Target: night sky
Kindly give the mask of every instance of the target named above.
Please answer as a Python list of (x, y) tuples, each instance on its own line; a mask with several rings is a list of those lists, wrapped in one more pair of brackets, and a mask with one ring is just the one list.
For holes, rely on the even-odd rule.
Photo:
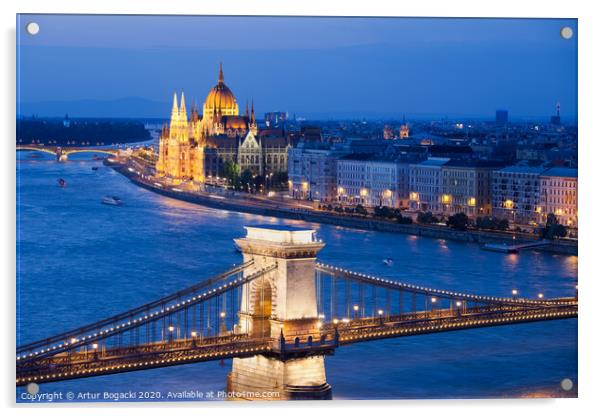
[[(17, 17), (18, 112), (24, 114), (90, 116), (95, 113), (114, 116), (169, 116), (173, 91), (184, 91), (189, 102), (194, 99), (202, 104), (209, 89), (216, 83), (219, 61), (223, 62), (226, 83), (233, 91), (243, 111), (246, 99), (254, 98), (257, 112), (280, 110), (310, 118), (363, 117), (437, 117), (442, 116), (493, 117), (496, 109), (509, 109), (511, 119), (548, 117), (554, 112), (557, 100), (561, 103), (563, 118), (575, 118), (577, 113), (577, 21), (573, 19), (478, 19), (255, 17), (21, 15)], [(39, 35), (29, 36), (24, 26), (32, 20), (40, 24)], [(576, 35), (569, 41), (560, 37), (560, 28), (570, 26)], [(110, 105), (113, 100), (121, 104)]]

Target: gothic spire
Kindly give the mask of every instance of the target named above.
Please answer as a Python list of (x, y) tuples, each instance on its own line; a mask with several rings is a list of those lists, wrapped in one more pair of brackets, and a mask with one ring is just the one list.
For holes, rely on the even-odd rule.
[(222, 68), (222, 64), (220, 61), (219, 69), (219, 73), (218, 82), (219, 84), (223, 84), (224, 82), (224, 77)]
[(186, 115), (187, 112), (186, 111), (185, 100), (184, 93), (182, 90), (179, 112), (181, 116)]
[(178, 116), (178, 111), (177, 98), (177, 94), (175, 91), (173, 96), (172, 115), (172, 119), (177, 118)]

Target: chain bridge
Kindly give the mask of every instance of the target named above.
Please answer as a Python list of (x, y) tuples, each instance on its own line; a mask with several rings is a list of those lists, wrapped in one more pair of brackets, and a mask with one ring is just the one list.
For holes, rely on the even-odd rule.
[(84, 326), (17, 347), (16, 368), (16, 384), (43, 383), (215, 360), (233, 358), (232, 371), (228, 378), (227, 389), (233, 392), (278, 390), (283, 398), (329, 398), (332, 390), (326, 381), (324, 357), (347, 345), (381, 339), (578, 317), (578, 296), (552, 299), (488, 296), (426, 287), (403, 283), (403, 279), (382, 278), (348, 270), (343, 267), (316, 262), (317, 254), (324, 245), (311, 229), (271, 226), (249, 226), (245, 237), (234, 240), (244, 256), (241, 263), (220, 274), (146, 304)]

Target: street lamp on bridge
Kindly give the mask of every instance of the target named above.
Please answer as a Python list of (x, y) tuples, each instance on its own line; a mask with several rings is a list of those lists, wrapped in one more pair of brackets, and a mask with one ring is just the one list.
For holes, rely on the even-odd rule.
[(459, 315), (461, 315), (462, 311), (462, 301), (456, 301), (455, 303), (458, 316)]
[(226, 319), (225, 321), (226, 316), (226, 312), (224, 311), (223, 311), (219, 314), (221, 322), (220, 325), (220, 335), (225, 335), (227, 331), (226, 324)]
[(168, 328), (169, 337), (168, 339), (170, 343), (173, 341), (173, 332), (175, 328), (173, 328), (175, 327), (170, 325)]

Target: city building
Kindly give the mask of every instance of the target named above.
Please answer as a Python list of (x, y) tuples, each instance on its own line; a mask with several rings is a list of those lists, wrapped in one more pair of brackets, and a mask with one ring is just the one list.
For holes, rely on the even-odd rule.
[(308, 142), (322, 142), (323, 140), (321, 127), (317, 126), (305, 125), (301, 127), (300, 133), (300, 137), (301, 141)]
[(394, 155), (376, 155), (368, 153), (365, 154), (351, 154), (343, 156), (337, 160), (337, 195), (340, 202), (347, 205), (355, 205), (360, 204), (368, 207), (385, 206), (396, 208), (402, 206), (403, 196), (400, 191), (400, 176), (403, 172), (400, 165)]
[(561, 124), (560, 109), (560, 105), (559, 101), (556, 105), (556, 114), (550, 118), (550, 124), (554, 126), (560, 126)]
[(280, 127), (282, 123), (288, 120), (288, 113), (286, 112), (274, 111), (276, 112), (269, 112), (265, 113), (264, 118), (267, 127), (272, 128), (276, 127)]
[(484, 215), (488, 216), (492, 214), (491, 179), (492, 172), (504, 165), (500, 162), (481, 160), (451, 160), (442, 166), (441, 171), (442, 175), (442, 192), (441, 196), (442, 214), (451, 215), (458, 213), (465, 213), (468, 217), (473, 218)]
[(293, 148), (290, 148), (288, 152), (288, 161), (289, 195), (297, 199), (320, 200), (318, 201), (328, 202), (336, 199), (337, 175), (336, 171), (337, 167), (336, 152), (331, 149), (330, 146), (314, 142), (303, 142)]
[(443, 181), (442, 174), (442, 167), (451, 159), (438, 157), (430, 157), (421, 163), (411, 164), (409, 167), (409, 181), (410, 185), (409, 200), (409, 209), (415, 211), (429, 212), (437, 213), (442, 212), (442, 200), (441, 200)]
[(496, 124), (500, 125), (504, 125), (508, 124), (509, 119), (508, 114), (508, 110), (497, 110), (496, 113)]
[(248, 102), (244, 116), (239, 115), (239, 107), (234, 95), (224, 82), (224, 74), (220, 64), (217, 84), (209, 91), (202, 108), (202, 115), (194, 104), (189, 119), (183, 93), (178, 107), (176, 93), (174, 97), (170, 122), (162, 128), (159, 140), (159, 153), (156, 168), (156, 175), (171, 178), (175, 183), (190, 180), (201, 184), (209, 177), (215, 178), (220, 175), (226, 162), (230, 161), (236, 163), (242, 171), (247, 170), (260, 175), (279, 172), (286, 172), (288, 149), (293, 145), (291, 137), (285, 135), (283, 130), (273, 130), (259, 131), (256, 120), (253, 101), (249, 112)]
[(383, 128), (383, 138), (386, 140), (390, 140), (395, 139), (395, 135), (390, 125), (385, 125)]
[(561, 224), (570, 227), (578, 228), (578, 208), (577, 204), (578, 196), (578, 188), (577, 169), (560, 167), (554, 167), (543, 172), (539, 177), (540, 189), (540, 199), (541, 213), (540, 222), (545, 223), (548, 213), (553, 213)]
[(518, 165), (514, 165), (492, 172), (491, 178), (492, 208), (493, 217), (504, 218), (520, 224), (527, 224), (540, 221), (543, 210), (540, 204), (540, 175), (547, 169), (538, 165), (537, 167)]
[(409, 138), (410, 134), (410, 131), (408, 123), (405, 121), (405, 117), (404, 116), (404, 120), (400, 128), (399, 135), (400, 139), (405, 139)]

